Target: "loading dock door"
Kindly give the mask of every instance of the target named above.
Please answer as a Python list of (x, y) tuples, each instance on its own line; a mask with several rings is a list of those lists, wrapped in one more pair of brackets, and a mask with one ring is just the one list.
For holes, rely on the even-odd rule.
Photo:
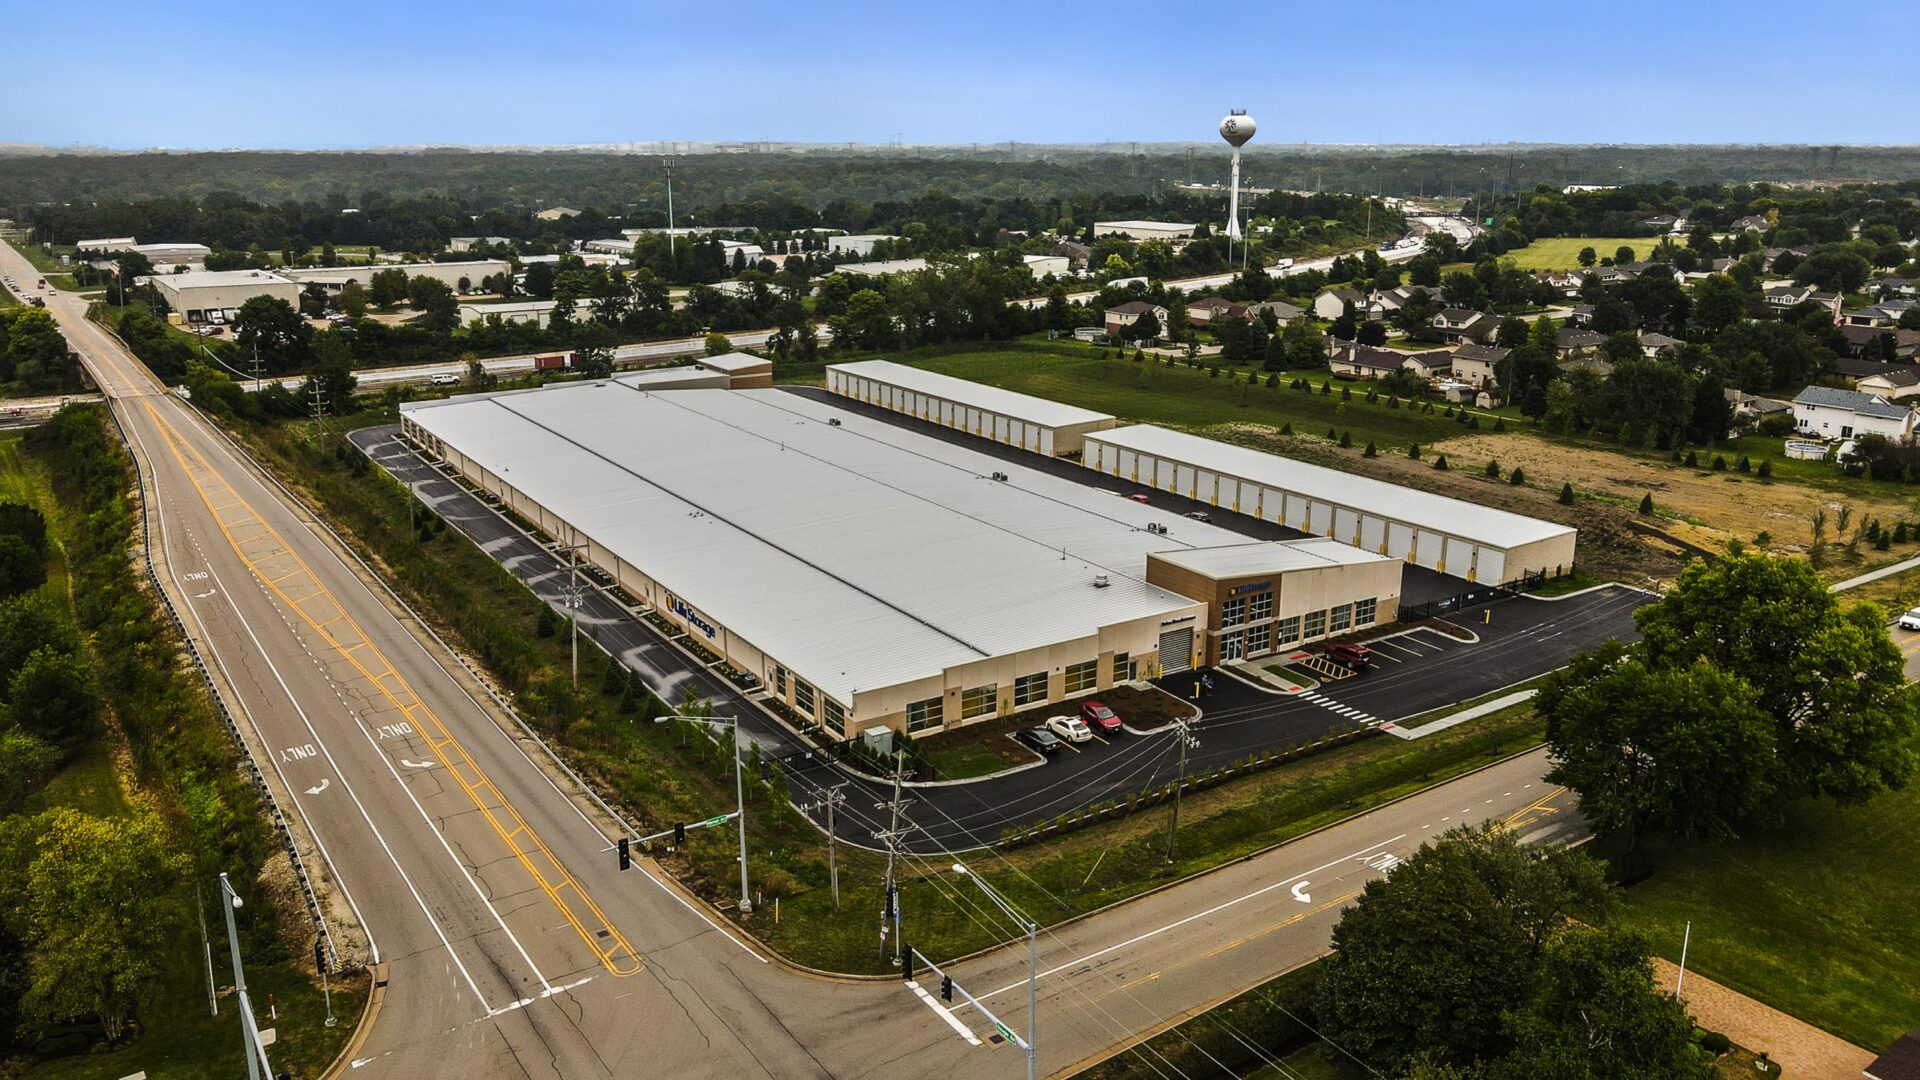
[(1162, 676), (1191, 670), (1193, 628), (1186, 627), (1162, 633), (1159, 639), (1158, 652)]

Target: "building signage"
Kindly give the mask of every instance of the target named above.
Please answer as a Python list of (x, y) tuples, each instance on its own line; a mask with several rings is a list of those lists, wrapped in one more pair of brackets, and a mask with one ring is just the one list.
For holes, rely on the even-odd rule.
[(1170, 619), (1162, 620), (1160, 626), (1170, 626), (1193, 621), (1197, 617), (1193, 615), (1188, 615)]
[(697, 629), (710, 639), (717, 637), (717, 629), (694, 609), (672, 594), (667, 594), (668, 610), (681, 617), (690, 627)]
[(1229, 588), (1229, 595), (1232, 596), (1247, 592), (1253, 592), (1266, 590), (1270, 588), (1272, 584), (1271, 580), (1243, 584)]

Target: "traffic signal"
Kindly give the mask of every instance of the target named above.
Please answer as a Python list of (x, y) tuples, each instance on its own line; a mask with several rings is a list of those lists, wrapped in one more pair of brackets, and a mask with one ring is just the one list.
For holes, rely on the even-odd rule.
[(902, 967), (903, 981), (911, 982), (913, 978), (913, 965), (914, 951), (911, 946), (905, 946), (902, 951)]
[(625, 871), (631, 868), (630, 839), (624, 836), (618, 839), (618, 866), (621, 871)]
[(951, 1002), (953, 999), (954, 984), (951, 976), (943, 976), (940, 991), (940, 995), (944, 1001)]
[(686, 839), (686, 827), (684, 823), (676, 823), (673, 832), (673, 838), (675, 849), (685, 845)]

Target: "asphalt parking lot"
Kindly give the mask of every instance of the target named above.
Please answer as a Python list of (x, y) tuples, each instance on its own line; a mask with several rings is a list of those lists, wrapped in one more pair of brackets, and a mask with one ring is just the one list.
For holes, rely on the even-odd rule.
[[(1198, 701), (1203, 715), (1191, 726), (1198, 745), (1189, 749), (1188, 773), (1214, 768), (1263, 750), (1288, 747), (1326, 735), (1401, 720), (1511, 685), (1561, 666), (1573, 655), (1612, 637), (1633, 636), (1632, 611), (1650, 598), (1636, 590), (1609, 587), (1555, 600), (1517, 597), (1459, 615), (1465, 634), (1426, 627), (1385, 627), (1371, 642), (1380, 658), (1372, 670), (1301, 695), (1266, 689), (1215, 673), (1214, 692)], [(1097, 803), (1165, 785), (1178, 773), (1177, 744), (1171, 731), (1120, 734), (1061, 751), (1042, 766), (961, 783), (910, 787), (903, 846), (917, 852), (959, 851), (998, 842), (1004, 829), (1050, 820)], [(688, 688), (711, 702), (717, 715), (737, 716), (764, 756), (787, 770), (797, 806), (817, 806), (825, 789), (848, 782), (836, 829), (845, 842), (878, 849), (889, 784), (848, 772), (728, 682), (712, 673), (599, 589), (588, 589), (579, 612), (582, 632), (640, 674), (663, 700), (678, 701)], [(524, 533), (487, 504), (399, 442), (395, 425), (352, 432), (352, 442), (404, 483), (428, 506), (563, 613), (569, 577), (564, 557)], [(1193, 674), (1161, 680), (1163, 689), (1190, 700)]]

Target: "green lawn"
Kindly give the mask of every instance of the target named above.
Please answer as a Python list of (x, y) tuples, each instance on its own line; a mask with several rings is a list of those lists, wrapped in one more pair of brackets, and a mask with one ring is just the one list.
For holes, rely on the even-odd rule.
[(1755, 835), (1727, 844), (1664, 842), (1655, 847), (1657, 873), (1627, 890), (1621, 920), (1645, 930), (1660, 954), (1677, 961), (1686, 921), (1694, 923), (1687, 965), (1693, 970), (1869, 1049), (1878, 1050), (1920, 1024), (1920, 950), (1913, 947), (1920, 924), (1920, 890), (1914, 887), (1913, 868), (1920, 865), (1920, 789), (1910, 787), (1854, 809), (1811, 803), (1794, 807), (1795, 825), (1779, 833)]
[[(1336, 380), (1330, 395), (1319, 394), (1318, 385), (1329, 377), (1325, 371), (1309, 373), (1316, 387), (1311, 393), (1288, 389), (1289, 373), (1282, 373), (1279, 387), (1260, 385), (1247, 385), (1249, 369), (1222, 369), (1219, 377), (1210, 377), (1206, 369), (1127, 359), (1098, 359), (1096, 350), (1066, 346), (1027, 346), (966, 352), (890, 354), (888, 358), (954, 376), (1115, 414), (1125, 422), (1144, 422), (1197, 430), (1230, 424), (1291, 425), (1296, 435), (1325, 437), (1329, 429), (1349, 434), (1356, 448), (1372, 440), (1383, 450), (1416, 441), (1423, 445), (1463, 433), (1463, 426), (1442, 417), (1365, 401), (1366, 385)], [(1350, 399), (1342, 399), (1343, 385), (1354, 389)]]
[(1570, 270), (1579, 268), (1578, 253), (1582, 248), (1593, 247), (1597, 257), (1611, 259), (1618, 248), (1624, 245), (1633, 249), (1636, 259), (1645, 260), (1657, 245), (1659, 237), (1607, 237), (1539, 238), (1525, 247), (1509, 250), (1501, 259), (1512, 258), (1518, 268), (1524, 270)]

